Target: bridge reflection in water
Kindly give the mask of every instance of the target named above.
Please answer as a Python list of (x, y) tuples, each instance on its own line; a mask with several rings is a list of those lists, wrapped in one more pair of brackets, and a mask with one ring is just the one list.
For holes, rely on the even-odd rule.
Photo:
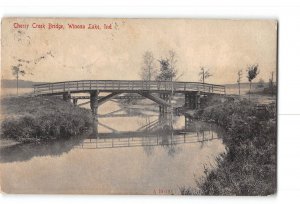
[(128, 147), (147, 146), (156, 146), (175, 145), (187, 143), (197, 143), (214, 140), (215, 139), (219, 139), (217, 134), (212, 131), (201, 131), (203, 132), (189, 133), (184, 133), (176, 135), (172, 134), (173, 135), (162, 135), (156, 134), (150, 135), (132, 136), (128, 135), (128, 137), (124, 136), (119, 138), (106, 136), (86, 139), (79, 145), (75, 146), (77, 148), (93, 149), (112, 148)]
[(82, 143), (74, 147), (76, 148), (93, 149), (114, 148), (128, 147), (149, 146), (170, 146), (182, 144), (187, 143), (199, 143), (219, 139), (218, 135), (219, 129), (212, 124), (196, 121), (186, 116), (180, 116), (184, 118), (184, 127), (177, 128), (173, 126), (177, 119), (178, 120), (179, 116), (174, 117), (172, 114), (164, 115), (165, 116), (160, 115), (158, 119), (151, 121), (146, 117), (146, 124), (144, 124), (135, 131), (128, 131), (120, 132), (100, 122), (99, 121), (99, 125), (104, 127), (112, 131), (111, 133), (95, 133), (86, 138)]

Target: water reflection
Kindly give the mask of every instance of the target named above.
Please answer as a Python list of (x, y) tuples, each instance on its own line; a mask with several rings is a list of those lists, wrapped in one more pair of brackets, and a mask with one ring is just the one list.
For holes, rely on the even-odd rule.
[[(111, 122), (110, 125), (105, 124), (105, 119), (102, 123), (102, 118), (107, 118), (107, 114), (103, 116), (99, 116), (99, 119), (95, 123), (92, 134), (67, 140), (61, 140), (42, 143), (19, 144), (0, 148), (0, 162), (5, 163), (5, 162), (26, 161), (34, 157), (51, 156), (57, 156), (68, 152), (74, 148), (89, 149), (119, 148), (126, 147), (143, 147), (144, 152), (149, 156), (153, 155), (153, 146), (160, 146), (167, 151), (170, 156), (174, 156), (182, 150), (176, 145), (188, 143), (202, 143), (208, 141), (219, 139), (218, 134), (221, 130), (216, 126), (207, 123), (195, 121), (191, 118), (186, 116), (178, 116), (174, 117), (172, 114), (164, 115), (156, 115), (152, 113), (152, 115), (142, 115), (142, 113), (135, 109), (132, 117), (131, 111), (123, 108), (116, 112), (120, 112), (126, 110), (127, 114), (127, 118), (139, 116), (134, 127), (137, 123), (138, 128), (128, 131), (118, 131), (118, 120), (120, 116), (113, 116), (117, 118), (117, 122)], [(107, 131), (101, 132), (101, 128), (99, 126), (106, 129)]]
[[(176, 153), (181, 151), (181, 148), (177, 145), (188, 143), (202, 143), (213, 140), (219, 139), (218, 134), (222, 130), (213, 124), (196, 121), (192, 118), (187, 116), (176, 116), (172, 113), (164, 114), (158, 114), (153, 111), (147, 114), (144, 113), (145, 109), (136, 109), (128, 107), (123, 107), (105, 114), (98, 116), (96, 132), (88, 137), (80, 144), (74, 148), (91, 149), (118, 148), (129, 147), (136, 147), (140, 146), (143, 147), (145, 153), (149, 156), (153, 155), (153, 146), (161, 146), (167, 151), (170, 156), (174, 157)], [(137, 120), (138, 127), (131, 131), (118, 131), (119, 125), (117, 122), (119, 118), (126, 117), (137, 117), (141, 120)], [(109, 120), (109, 126), (104, 119), (109, 117), (109, 118), (116, 118), (116, 121)], [(98, 127), (106, 129), (105, 133), (98, 129)]]
[(26, 161), (31, 159), (34, 157), (40, 157), (49, 156), (49, 155), (54, 157), (56, 156), (60, 156), (61, 154), (69, 152), (69, 151), (82, 142), (82, 138), (74, 138), (67, 140), (63, 140), (53, 141), (42, 143), (32, 143), (18, 144), (11, 146), (4, 147), (0, 148), (0, 162), (2, 163), (11, 162), (22, 161)]
[(99, 122), (100, 126), (101, 125), (113, 131), (110, 133), (101, 133), (93, 134), (89, 136), (77, 147), (86, 148), (95, 148), (99, 149), (104, 148), (132, 147), (139, 146), (164, 146), (181, 144), (188, 143), (192, 143), (203, 142), (216, 139), (220, 139), (218, 137), (217, 128), (210, 124), (197, 122), (202, 125), (203, 129), (197, 131), (193, 128), (195, 124), (191, 125), (189, 121), (187, 128), (181, 129), (173, 129), (173, 124), (168, 124), (167, 120), (160, 124), (158, 121), (152, 121), (138, 129), (137, 131), (122, 132), (118, 132), (114, 129), (109, 127)]

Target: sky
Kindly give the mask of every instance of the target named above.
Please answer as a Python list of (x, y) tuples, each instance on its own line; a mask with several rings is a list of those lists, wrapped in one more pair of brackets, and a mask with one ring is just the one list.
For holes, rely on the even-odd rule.
[[(200, 67), (206, 67), (212, 75), (206, 82), (218, 84), (236, 83), (238, 70), (243, 69), (242, 82), (247, 82), (246, 71), (248, 65), (258, 64), (260, 72), (255, 82), (261, 78), (268, 82), (271, 71), (276, 77), (277, 53), (277, 22), (273, 20), (216, 20), (182, 19), (97, 19), (83, 18), (79, 19), (49, 18), (4, 18), (2, 22), (2, 52), (1, 71), (2, 79), (14, 79), (11, 68), (18, 65), (27, 73), (19, 78), (25, 80), (51, 82), (75, 80), (103, 80), (107, 79), (122, 80), (140, 80), (140, 73), (143, 62), (143, 56), (146, 51), (152, 52), (156, 60), (156, 67), (159, 68), (158, 59), (167, 57), (169, 50), (175, 51), (177, 58), (176, 67), (180, 76), (179, 81), (199, 81), (199, 75)], [(85, 25), (85, 29), (69, 29), (70, 24)], [(64, 29), (48, 28), (49, 23), (53, 25), (62, 25)], [(87, 29), (89, 24), (97, 25), (102, 29)], [(33, 28), (44, 24), (46, 28)], [(108, 27), (112, 29), (104, 29), (104, 24)]]

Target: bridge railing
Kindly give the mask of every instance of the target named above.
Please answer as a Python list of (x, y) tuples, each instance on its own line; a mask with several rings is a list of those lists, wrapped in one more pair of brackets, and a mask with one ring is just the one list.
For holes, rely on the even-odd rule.
[(34, 93), (39, 94), (56, 94), (66, 92), (70, 92), (94, 90), (117, 91), (117, 90), (124, 91), (172, 91), (176, 92), (195, 91), (201, 91), (211, 93), (225, 94), (225, 86), (212, 84), (193, 82), (183, 82), (161, 81), (146, 81), (114, 80), (83, 80), (81, 81), (71, 81), (51, 83), (41, 84), (34, 85)]

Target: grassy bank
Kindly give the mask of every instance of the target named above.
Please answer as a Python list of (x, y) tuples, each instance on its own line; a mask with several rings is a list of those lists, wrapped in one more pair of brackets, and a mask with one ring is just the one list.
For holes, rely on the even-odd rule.
[(225, 102), (208, 107), (203, 111), (198, 113), (198, 117), (205, 121), (213, 122), (219, 125), (225, 129), (227, 134), (223, 139), (227, 147), (227, 153), (220, 156), (217, 160), (217, 166), (214, 170), (206, 172), (206, 178), (197, 180), (197, 188), (186, 188), (182, 189), (181, 194), (188, 194), (215, 195), (268, 195), (276, 193), (276, 144), (277, 140), (276, 135), (276, 108), (273, 104), (262, 107), (258, 107), (253, 103), (246, 100), (226, 100)]
[(1, 139), (11, 139), (20, 142), (34, 142), (46, 140), (50, 140), (67, 138), (81, 134), (88, 130), (92, 126), (93, 122), (92, 116), (89, 110), (86, 110), (75, 106), (57, 97), (47, 96), (49, 97), (10, 97), (1, 99)]

